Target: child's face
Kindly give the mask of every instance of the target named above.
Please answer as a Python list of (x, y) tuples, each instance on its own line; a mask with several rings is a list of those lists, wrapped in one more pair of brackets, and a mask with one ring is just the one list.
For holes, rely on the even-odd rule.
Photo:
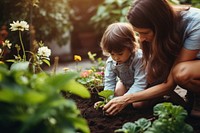
[(131, 54), (131, 51), (127, 48), (126, 47), (123, 51), (119, 52), (115, 53), (117, 52), (111, 52), (110, 54), (113, 60), (117, 62), (119, 64), (121, 64), (127, 61), (129, 58)]

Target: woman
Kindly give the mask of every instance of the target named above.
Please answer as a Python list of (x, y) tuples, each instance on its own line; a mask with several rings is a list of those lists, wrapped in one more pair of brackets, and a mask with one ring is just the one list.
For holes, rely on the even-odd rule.
[(189, 7), (185, 8), (177, 8), (173, 7), (165, 0), (135, 0), (127, 16), (129, 22), (133, 25), (134, 29), (139, 35), (142, 50), (143, 50), (144, 63), (146, 67), (148, 83), (152, 86), (143, 91), (114, 98), (103, 107), (104, 111), (109, 115), (114, 115), (121, 111), (124, 107), (130, 103), (146, 100), (154, 99), (163, 96), (168, 93), (174, 90), (177, 85), (178, 85), (187, 90), (194, 93), (194, 104), (190, 115), (200, 116), (200, 52), (200, 10), (195, 8)]

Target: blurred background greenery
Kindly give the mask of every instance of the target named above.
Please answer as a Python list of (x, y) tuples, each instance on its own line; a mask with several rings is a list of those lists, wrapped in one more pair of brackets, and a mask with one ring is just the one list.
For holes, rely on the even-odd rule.
[[(126, 14), (128, 10), (130, 5), (134, 0), (47, 0), (49, 1), (41, 0), (0, 0), (0, 17), (1, 15), (0, 23), (1, 37), (6, 29), (9, 35), (0, 39), (1, 40), (8, 38), (12, 38), (15, 42), (14, 35), (8, 31), (9, 25), (12, 21), (21, 20), (25, 20), (31, 25), (32, 29), (29, 33), (26, 34), (27, 38), (27, 43), (32, 42), (31, 39), (42, 40), (46, 42), (56, 41), (55, 45), (63, 46), (62, 45), (70, 44), (71, 54), (79, 54), (82, 56), (86, 55), (87, 57), (87, 52), (90, 51), (97, 53), (101, 53), (99, 46), (99, 42), (104, 31), (107, 26), (112, 23), (118, 21), (126, 21)], [(189, 4), (195, 7), (200, 8), (200, 0), (168, 0), (175, 4)], [(28, 45), (27, 48), (31, 48)], [(28, 37), (32, 35), (33, 37)]]

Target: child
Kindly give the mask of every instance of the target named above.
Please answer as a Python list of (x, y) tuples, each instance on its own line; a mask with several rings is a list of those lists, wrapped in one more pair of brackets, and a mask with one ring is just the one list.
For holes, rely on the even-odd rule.
[[(136, 40), (135, 35), (135, 34), (132, 27), (129, 23), (124, 23), (119, 22), (109, 25), (104, 34), (101, 40), (101, 44), (100, 45), (102, 49), (104, 54), (109, 55), (109, 57), (106, 62), (104, 86), (104, 90), (113, 90), (114, 92), (114, 96), (120, 96), (128, 94), (137, 92), (143, 90), (147, 87), (146, 76), (142, 61), (142, 51), (137, 47), (139, 46)], [(136, 102), (138, 103), (133, 103), (134, 108), (139, 108), (143, 106), (144, 106), (143, 102)], [(96, 106), (98, 105), (98, 101), (95, 105)]]

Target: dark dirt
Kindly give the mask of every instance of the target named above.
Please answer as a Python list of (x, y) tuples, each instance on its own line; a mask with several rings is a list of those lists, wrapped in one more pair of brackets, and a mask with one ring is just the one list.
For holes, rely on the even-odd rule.
[[(114, 130), (121, 128), (124, 123), (129, 122), (133, 122), (139, 119), (140, 118), (146, 118), (151, 120), (154, 118), (153, 115), (152, 108), (147, 109), (143, 109), (137, 110), (133, 109), (132, 106), (128, 106), (119, 113), (118, 115), (114, 116), (107, 116), (103, 114), (102, 110), (95, 110), (93, 106), (95, 102), (100, 100), (97, 94), (92, 94), (90, 99), (83, 99), (77, 96), (73, 96), (71, 97), (76, 103), (81, 112), (82, 116), (87, 120), (91, 133), (114, 133)], [(200, 119), (189, 117), (186, 120), (186, 122), (192, 126), (195, 132), (193, 133), (200, 133)]]

